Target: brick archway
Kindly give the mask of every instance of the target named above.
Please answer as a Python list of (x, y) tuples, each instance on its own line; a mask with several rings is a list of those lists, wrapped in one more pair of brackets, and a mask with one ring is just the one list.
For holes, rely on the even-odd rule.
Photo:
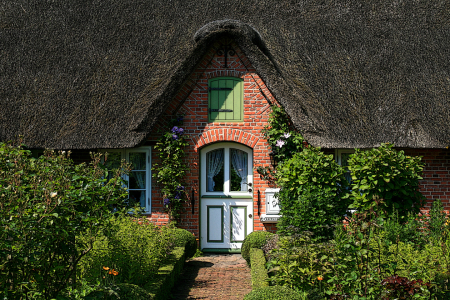
[(201, 148), (209, 144), (216, 142), (237, 142), (245, 145), (253, 149), (258, 142), (259, 142), (259, 138), (251, 133), (239, 129), (227, 128), (221, 128), (219, 129), (213, 129), (205, 131), (201, 134), (197, 136), (192, 138), (195, 147), (195, 151), (197, 151)]

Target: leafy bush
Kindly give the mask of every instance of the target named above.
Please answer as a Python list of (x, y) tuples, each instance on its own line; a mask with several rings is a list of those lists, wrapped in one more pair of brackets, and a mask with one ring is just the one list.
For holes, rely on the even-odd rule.
[(245, 237), (241, 249), (241, 254), (242, 256), (247, 262), (250, 266), (250, 249), (252, 248), (256, 248), (261, 249), (266, 243), (268, 239), (272, 236), (273, 236), (273, 233), (265, 231), (254, 231)]
[[(403, 277), (406, 288), (411, 287), (410, 291), (414, 293), (414, 299), (447, 299), (450, 294), (450, 240), (444, 231), (439, 239), (430, 239), (426, 233), (412, 237), (406, 234), (401, 242), (401, 232), (412, 232), (412, 225), (395, 223), (400, 226), (411, 226), (408, 230), (400, 229), (397, 237), (392, 229), (384, 226), (396, 222), (380, 219), (372, 221), (362, 219), (351, 219), (347, 225), (336, 227), (334, 239), (327, 243), (311, 243), (307, 233), (280, 238), (277, 248), (271, 251), (267, 267), (273, 275), (270, 279), (272, 284), (288, 287), (309, 293), (308, 299), (324, 299), (324, 291), (329, 299), (335, 299), (362, 298), (376, 300), (395, 294), (400, 295), (403, 290), (400, 286), (397, 290), (387, 285), (383, 285), (383, 280), (387, 283), (395, 276)], [(427, 231), (427, 228), (417, 227), (415, 231)], [(416, 225), (423, 226), (419, 221)]]
[(194, 256), (196, 254), (197, 250), (197, 242), (195, 236), (187, 230), (179, 228), (174, 228), (173, 230), (172, 228), (172, 233), (173, 245), (176, 247), (185, 247), (185, 256), (186, 258), (190, 258)]
[(422, 179), (423, 164), (420, 157), (414, 157), (406, 156), (403, 151), (396, 151), (391, 144), (383, 144), (378, 148), (372, 149), (367, 151), (356, 149), (355, 153), (351, 155), (348, 161), (348, 168), (351, 172), (352, 180), (351, 188), (352, 190), (351, 197), (353, 200), (351, 207), (362, 213), (374, 214), (378, 216), (391, 216), (396, 210), (401, 218), (412, 212), (417, 214), (423, 206), (425, 198), (419, 191), (419, 185), (418, 180)]
[(318, 279), (329, 271), (329, 262), (324, 259), (330, 250), (330, 245), (322, 243), (312, 243), (310, 235), (312, 234), (308, 232), (302, 232), (304, 233), (280, 238), (277, 248), (271, 251), (270, 256), (270, 260), (267, 264), (269, 271), (272, 275), (270, 278), (271, 284), (288, 287), (298, 291), (308, 291), (314, 289), (319, 288), (321, 283)]
[(121, 283), (129, 283), (142, 286), (150, 280), (159, 267), (163, 259), (169, 254), (170, 238), (168, 232), (160, 229), (146, 219), (125, 215), (117, 218), (112, 222), (112, 226), (108, 231), (104, 231), (102, 236), (95, 242), (92, 251), (81, 259), (79, 266), (80, 276), (91, 282), (103, 277), (103, 267), (110, 268), (114, 268), (118, 273), (114, 281)]
[[(119, 210), (124, 205), (127, 194), (120, 176), (129, 167), (124, 165), (121, 169), (110, 172), (101, 167), (101, 154), (93, 154), (91, 164), (75, 165), (69, 157), (70, 153), (46, 151), (44, 156), (37, 159), (32, 158), (30, 152), (12, 144), (0, 143), (0, 284), (0, 298), (14, 299), (40, 297), (47, 299), (55, 298), (75, 277), (76, 263), (90, 250), (98, 232), (107, 227), (113, 215), (112, 208)], [(75, 239), (76, 235), (87, 231), (91, 236), (83, 240)]]
[(137, 285), (125, 283), (121, 283), (114, 286), (104, 289), (104, 288), (97, 291), (92, 292), (87, 296), (83, 299), (90, 300), (102, 299), (109, 300), (123, 299), (144, 300), (151, 300), (152, 298), (150, 294), (146, 290), (142, 288)]
[(277, 173), (277, 182), (281, 189), (278, 196), (281, 209), (280, 214), (282, 215), (278, 224), (278, 233), (286, 235), (293, 234), (292, 228), (296, 228), (300, 231), (312, 231), (315, 235), (313, 240), (326, 240), (332, 238), (333, 234), (333, 228), (332, 226), (344, 218), (349, 202), (344, 196), (347, 192), (346, 188), (347, 182), (344, 176), (345, 170), (336, 163), (332, 155), (326, 155), (317, 148), (309, 147), (298, 153), (279, 167)]
[(260, 289), (253, 290), (248, 294), (244, 298), (244, 300), (305, 300), (300, 294), (293, 290), (289, 288), (280, 286), (267, 286), (269, 287), (258, 288)]

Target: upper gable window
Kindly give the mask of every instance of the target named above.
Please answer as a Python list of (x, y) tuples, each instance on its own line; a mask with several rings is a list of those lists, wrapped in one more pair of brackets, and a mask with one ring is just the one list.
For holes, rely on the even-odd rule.
[(210, 79), (208, 83), (208, 122), (243, 122), (243, 80), (239, 78), (229, 77), (220, 77), (218, 78)]

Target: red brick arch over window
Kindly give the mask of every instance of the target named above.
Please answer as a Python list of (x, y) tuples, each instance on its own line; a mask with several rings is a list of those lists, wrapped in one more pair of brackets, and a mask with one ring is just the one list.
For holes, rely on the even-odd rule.
[(209, 144), (217, 142), (235, 142), (243, 144), (253, 149), (257, 144), (259, 142), (259, 138), (252, 134), (239, 129), (229, 128), (220, 128), (218, 129), (213, 129), (206, 131), (201, 134), (197, 136), (192, 138), (195, 148), (194, 148), (196, 152), (201, 148)]

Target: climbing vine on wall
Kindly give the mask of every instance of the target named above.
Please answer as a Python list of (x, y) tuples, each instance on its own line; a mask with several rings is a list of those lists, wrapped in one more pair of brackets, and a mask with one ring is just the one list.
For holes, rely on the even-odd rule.
[[(272, 111), (269, 116), (268, 123), (261, 132), (267, 140), (271, 148), (271, 154), (277, 163), (281, 163), (288, 160), (296, 153), (302, 151), (306, 143), (301, 134), (294, 129), (290, 120), (283, 108), (276, 105), (272, 106)], [(266, 180), (272, 181), (273, 177), (272, 175), (274, 170), (269, 167), (261, 167), (261, 166), (256, 169)]]
[(172, 120), (168, 130), (164, 132), (154, 148), (158, 153), (160, 160), (160, 164), (155, 164), (152, 169), (153, 176), (161, 187), (161, 191), (163, 196), (163, 205), (169, 212), (170, 218), (175, 219), (179, 217), (184, 203), (187, 199), (186, 186), (184, 180), (188, 168), (184, 160), (185, 155), (184, 148), (189, 145), (187, 141), (188, 137), (185, 133), (182, 127), (183, 123), (183, 117), (179, 115), (176, 119)]

